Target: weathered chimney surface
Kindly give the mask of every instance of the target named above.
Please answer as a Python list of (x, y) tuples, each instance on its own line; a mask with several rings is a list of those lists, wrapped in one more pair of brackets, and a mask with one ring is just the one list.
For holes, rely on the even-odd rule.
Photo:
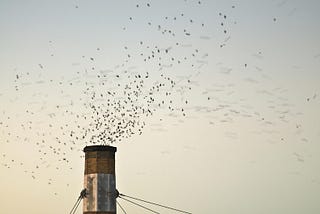
[(84, 186), (87, 192), (87, 195), (83, 202), (83, 214), (116, 214), (116, 200), (118, 193), (116, 189), (115, 166), (115, 153), (118, 149), (116, 147), (100, 145), (98, 146), (88, 146), (84, 148), (85, 156)]

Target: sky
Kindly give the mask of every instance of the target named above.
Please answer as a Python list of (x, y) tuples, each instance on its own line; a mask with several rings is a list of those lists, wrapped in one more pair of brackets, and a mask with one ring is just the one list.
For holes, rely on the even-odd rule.
[[(245, 0), (231, 1), (202, 0), (198, 1), (188, 0), (90, 0), (40, 0), (19, 1), (15, 0), (0, 0), (0, 187), (2, 191), (0, 213), (69, 213), (83, 187), (84, 159), (82, 149), (86, 146), (104, 143), (117, 147), (116, 160), (117, 188), (121, 193), (195, 213), (247, 214), (282, 213), (298, 214), (303, 213), (315, 214), (320, 213), (320, 130), (319, 126), (320, 116), (320, 26), (320, 1), (277, 0), (263, 1)], [(128, 213), (147, 213), (149, 212), (120, 199), (118, 201)], [(119, 123), (128, 122), (123, 132), (116, 134), (115, 128)], [(150, 208), (164, 214), (173, 212), (146, 204)], [(137, 111), (136, 116), (122, 116), (133, 109)], [(83, 213), (81, 205), (76, 213)]]

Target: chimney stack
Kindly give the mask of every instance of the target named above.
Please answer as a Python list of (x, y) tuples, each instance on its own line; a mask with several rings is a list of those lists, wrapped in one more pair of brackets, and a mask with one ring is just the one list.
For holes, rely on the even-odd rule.
[(119, 193), (116, 189), (115, 164), (115, 153), (118, 149), (116, 147), (101, 145), (96, 146), (88, 146), (84, 148), (85, 158), (84, 185), (85, 190), (86, 188), (86, 196), (83, 202), (83, 214), (116, 214), (116, 199)]

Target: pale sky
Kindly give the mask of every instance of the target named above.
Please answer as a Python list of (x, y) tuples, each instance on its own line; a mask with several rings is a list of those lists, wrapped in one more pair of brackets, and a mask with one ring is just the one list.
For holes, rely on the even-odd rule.
[[(244, 214), (285, 214), (320, 214), (320, 122), (320, 13), (320, 2), (316, 0), (255, 0), (222, 1), (208, 0), (195, 1), (191, 0), (98, 0), (32, 0), (28, 1), (0, 0), (0, 190), (0, 213), (27, 213), (38, 214), (69, 213), (83, 187), (84, 162), (82, 149), (91, 143), (86, 139), (75, 139), (70, 132), (88, 126), (94, 121), (82, 117), (93, 114), (83, 104), (89, 101), (101, 106), (108, 104), (106, 99), (91, 98), (83, 92), (89, 88), (98, 94), (109, 92), (117, 94), (116, 100), (122, 101), (123, 85), (130, 83), (140, 75), (145, 79), (139, 95), (134, 105), (144, 108), (147, 104), (144, 98), (155, 84), (164, 83), (160, 91), (153, 94), (155, 101), (150, 108), (154, 115), (141, 114), (139, 124), (145, 123), (141, 135), (137, 133), (111, 145), (117, 147), (116, 160), (117, 189), (122, 193), (195, 213)], [(128, 213), (149, 213), (120, 199), (118, 200)], [(161, 213), (174, 213), (163, 209), (147, 206)], [(81, 205), (76, 213), (83, 213)], [(76, 136), (83, 134), (75, 131)]]

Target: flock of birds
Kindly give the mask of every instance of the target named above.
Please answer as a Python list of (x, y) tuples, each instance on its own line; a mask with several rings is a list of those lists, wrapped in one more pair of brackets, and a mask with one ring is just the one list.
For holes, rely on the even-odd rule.
[[(39, 161), (29, 170), (24, 170), (35, 179), (38, 172), (43, 168), (53, 167), (57, 170), (64, 168), (72, 170), (71, 152), (80, 152), (83, 146), (96, 144), (101, 145), (112, 144), (125, 141), (135, 135), (141, 135), (148, 125), (148, 119), (161, 114), (159, 121), (162, 125), (166, 117), (174, 118), (181, 122), (189, 117), (203, 113), (211, 125), (231, 122), (237, 118), (252, 118), (263, 124), (265, 133), (270, 133), (269, 127), (277, 123), (269, 119), (245, 101), (247, 100), (239, 98), (238, 103), (227, 99), (237, 93), (236, 84), (232, 83), (222, 84), (210, 84), (205, 89), (199, 80), (204, 69), (208, 63), (209, 53), (198, 47), (186, 42), (193, 38), (200, 38), (202, 42), (211, 42), (211, 36), (199, 35), (198, 31), (192, 30), (195, 25), (204, 31), (208, 28), (212, 27), (183, 13), (179, 13), (174, 17), (164, 16), (163, 23), (155, 23), (150, 21), (146, 23), (147, 28), (165, 37), (171, 45), (153, 44), (147, 41), (137, 40), (135, 46), (125, 45), (121, 48), (124, 52), (123, 61), (111, 69), (102, 70), (97, 68), (98, 63), (95, 56), (82, 56), (79, 62), (72, 64), (77, 71), (64, 77), (48, 77), (44, 72), (47, 68), (45, 64), (39, 62), (37, 71), (19, 72), (15, 74), (13, 84), (16, 96), (9, 101), (25, 107), (24, 112), (13, 113), (8, 110), (2, 110), (0, 125), (2, 133), (6, 138), (7, 143), (18, 142), (27, 142), (35, 147), (39, 154)], [(278, 116), (278, 120), (287, 123), (292, 113), (288, 101), (282, 95), (286, 93), (285, 89), (279, 88), (274, 88), (269, 91), (259, 89), (258, 94), (275, 98), (267, 101), (267, 108)], [(235, 20), (229, 19), (229, 14), (219, 12), (216, 18), (220, 20), (219, 32), (222, 36), (222, 41), (218, 41), (218, 48), (224, 48), (231, 39), (232, 24), (236, 24)], [(7, 154), (3, 153), (0, 160), (3, 166), (9, 168), (15, 164), (22, 167), (25, 163), (9, 158)], [(221, 67), (221, 75), (231, 74), (232, 69), (221, 64), (216, 64)], [(121, 28), (125, 31), (136, 22), (135, 17), (129, 15), (127, 26)], [(183, 29), (178, 26), (166, 24), (170, 20), (177, 23), (180, 18), (186, 24)], [(133, 9), (152, 8), (151, 2), (144, 4), (136, 4)], [(189, 72), (184, 75), (178, 75), (167, 70), (178, 70), (183, 68)], [(130, 66), (133, 62), (138, 62), (147, 67), (149, 71), (138, 66)], [(254, 85), (258, 80), (246, 77), (245, 81)], [(262, 52), (258, 51), (253, 55), (259, 59), (263, 58)], [(306, 99), (310, 102), (317, 99), (317, 93)], [(248, 69), (249, 65), (245, 61), (240, 69)], [(304, 159), (299, 153), (293, 155), (300, 161)], [(203, 7), (202, 1), (195, 1), (197, 7)], [(298, 122), (294, 127), (299, 131), (302, 127)], [(226, 133), (230, 138), (238, 136), (234, 133)], [(196, 96), (202, 104), (199, 104), (192, 98)], [(235, 10), (236, 6), (230, 4), (230, 10)], [(254, 71), (262, 71), (257, 65)], [(279, 141), (285, 141), (285, 137), (279, 137)], [(48, 184), (52, 184), (53, 180), (49, 177)], [(96, 48), (97, 53), (101, 52), (100, 48)], [(82, 6), (77, 5), (76, 9)]]

